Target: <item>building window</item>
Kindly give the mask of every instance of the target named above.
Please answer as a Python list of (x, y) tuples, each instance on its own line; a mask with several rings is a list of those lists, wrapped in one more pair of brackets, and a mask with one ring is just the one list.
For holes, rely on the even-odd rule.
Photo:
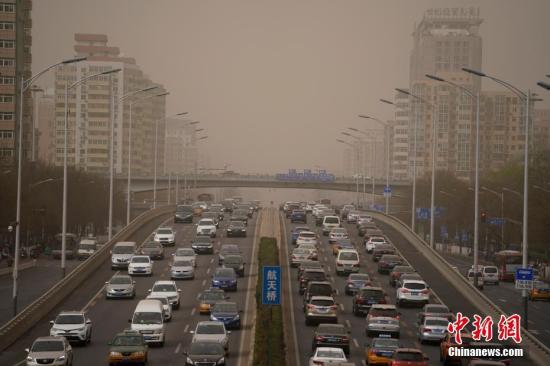
[(13, 40), (0, 40), (0, 48), (14, 49), (15, 47), (15, 41)]
[(14, 149), (7, 149), (4, 148), (0, 149), (0, 157), (10, 157), (15, 156), (15, 152)]
[(14, 114), (11, 112), (0, 112), (0, 120), (6, 121), (10, 121), (13, 120)]
[(13, 22), (0, 22), (0, 30), (14, 30), (15, 28), (15, 23)]
[(11, 13), (15, 13), (15, 4), (7, 3), (0, 3), (0, 12)]
[(0, 76), (0, 85), (15, 85), (15, 77), (9, 76)]
[(0, 103), (13, 103), (14, 101), (14, 96), (12, 95), (4, 95), (0, 94)]
[(0, 67), (15, 67), (15, 59), (0, 58)]
[(12, 139), (14, 136), (14, 131), (10, 130), (0, 130), (0, 138), (7, 139)]

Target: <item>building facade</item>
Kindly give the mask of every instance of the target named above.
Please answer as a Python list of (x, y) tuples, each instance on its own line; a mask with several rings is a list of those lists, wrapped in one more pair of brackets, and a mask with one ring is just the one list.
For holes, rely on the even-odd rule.
[(44, 92), (34, 98), (35, 106), (35, 116), (36, 126), (35, 124), (36, 134), (35, 143), (37, 147), (35, 154), (36, 159), (45, 163), (53, 165), (55, 161), (55, 95), (53, 89)]
[(165, 168), (164, 175), (192, 175), (198, 167), (198, 151), (197, 142), (196, 123), (188, 119), (167, 118), (166, 123)]

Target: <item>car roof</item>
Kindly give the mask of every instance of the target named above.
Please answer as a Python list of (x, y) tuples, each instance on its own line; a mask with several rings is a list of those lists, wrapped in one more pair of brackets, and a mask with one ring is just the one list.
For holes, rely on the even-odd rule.
[(53, 341), (51, 340), (60, 341), (64, 341), (65, 339), (65, 337), (61, 336), (43, 336), (35, 339), (33, 343), (39, 341)]
[(159, 281), (155, 281), (153, 285), (162, 284), (171, 284), (176, 285), (176, 282), (175, 281), (167, 280), (157, 280)]
[(357, 250), (353, 249), (342, 249), (337, 253), (341, 254), (339, 253), (354, 253), (358, 254)]
[(224, 325), (223, 323), (219, 321), (214, 321), (208, 320), (206, 321), (201, 321), (197, 323), (197, 328), (200, 325)]
[(404, 279), (402, 282), (403, 284), (408, 283), (420, 283), (426, 285), (426, 282), (422, 280), (410, 279)]
[(57, 315), (83, 315), (83, 317), (85, 313), (83, 311), (73, 310), (71, 311), (62, 311)]
[(372, 290), (383, 291), (385, 290), (381, 287), (375, 286), (364, 286), (359, 289), (361, 290)]
[(374, 316), (369, 319), (369, 322), (378, 320), (397, 321), (396, 319), (392, 317), (380, 316)]

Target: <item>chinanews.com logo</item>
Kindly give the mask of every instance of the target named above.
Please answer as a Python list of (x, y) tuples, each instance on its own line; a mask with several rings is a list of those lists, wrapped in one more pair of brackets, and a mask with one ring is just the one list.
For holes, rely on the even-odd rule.
[[(493, 330), (494, 322), (491, 316), (482, 317), (477, 314), (473, 315), (473, 322), (471, 322), (473, 329), (470, 336), (472, 343), (463, 346), (463, 333), (466, 327), (470, 322), (470, 318), (459, 312), (456, 315), (455, 321), (448, 324), (447, 331), (453, 336), (455, 345), (448, 348), (448, 356), (453, 357), (487, 357), (491, 358), (514, 357), (523, 357), (523, 349), (519, 347), (511, 345), (508, 346), (500, 343), (490, 343), (493, 339)], [(509, 316), (501, 315), (497, 325), (497, 340), (503, 342), (511, 340), (518, 346), (522, 341), (521, 330), (521, 315), (514, 314)], [(485, 342), (485, 344), (473, 342)]]

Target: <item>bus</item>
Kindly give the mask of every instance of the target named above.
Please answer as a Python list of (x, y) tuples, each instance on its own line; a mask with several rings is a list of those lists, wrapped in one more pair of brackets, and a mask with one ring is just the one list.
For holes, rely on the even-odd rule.
[[(65, 259), (71, 259), (75, 258), (77, 247), (78, 238), (77, 235), (70, 233), (66, 233), (66, 238)], [(64, 236), (60, 233), (55, 235), (55, 241), (51, 251), (51, 255), (53, 259), (61, 259), (62, 255), (62, 237)]]
[(503, 250), (495, 253), (494, 264), (498, 267), (499, 273), (499, 281), (508, 281), (512, 282), (515, 281), (515, 277), (516, 269), (522, 267), (522, 254), (520, 251), (512, 250)]

